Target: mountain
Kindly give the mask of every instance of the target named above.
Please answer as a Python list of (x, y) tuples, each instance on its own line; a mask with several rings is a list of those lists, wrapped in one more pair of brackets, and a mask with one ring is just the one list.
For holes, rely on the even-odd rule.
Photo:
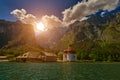
[(9, 48), (15, 49), (19, 49), (21, 50), (26, 49), (25, 46), (28, 48), (28, 47), (32, 46), (30, 47), (35, 47), (37, 46), (37, 42), (35, 37), (34, 30), (33, 26), (28, 24), (24, 24), (18, 21), (14, 22), (4, 21), (5, 20), (0, 20), (0, 48), (7, 49), (11, 49)]
[[(21, 29), (20, 24), (19, 23), (11, 22), (3, 20), (0, 20), (0, 48), (9, 43), (7, 42), (10, 41), (13, 39), (20, 33)], [(16, 26), (17, 26), (17, 27), (16, 28)]]
[(44, 48), (51, 49), (55, 48), (54, 47), (63, 36), (65, 33), (67, 29), (66, 27), (55, 27), (53, 28), (41, 33), (37, 36), (37, 40), (38, 40), (40, 46)]
[(103, 17), (99, 16), (92, 16), (88, 19), (83, 21), (77, 21), (67, 27), (56, 27), (41, 33), (39, 35), (35, 36), (35, 33), (32, 25), (26, 24), (24, 24), (18, 21), (16, 22), (12, 22), (1, 20), (0, 21), (0, 48), (5, 49), (15, 49), (24, 51), (35, 50), (39, 51), (40, 50), (50, 50), (58, 52), (62, 51), (68, 47), (68, 45), (72, 45), (72, 46), (76, 51), (79, 60), (86, 60), (105, 61), (120, 61), (120, 19), (120, 13), (116, 13), (114, 14), (110, 14)]
[(72, 45), (72, 47), (76, 50), (78, 59), (81, 60), (85, 60), (102, 61), (120, 61), (120, 13), (115, 13), (117, 14), (111, 14), (103, 17), (99, 16), (93, 16), (88, 19), (89, 20), (81, 21), (77, 21), (69, 26), (69, 27), (64, 35), (60, 40), (56, 46), (53, 48), (59, 51), (63, 51), (64, 49), (68, 47), (68, 45)]
[(120, 34), (120, 13), (116, 13), (118, 14), (113, 14), (102, 17), (100, 16), (93, 16), (87, 20), (80, 22), (81, 21), (77, 21), (69, 26), (69, 28), (66, 32), (65, 34), (61, 39), (58, 45), (59, 47), (60, 45), (62, 50), (68, 46), (68, 44), (72, 44), (78, 48), (79, 49), (81, 49), (85, 47), (83, 46), (88, 47), (90, 43), (91, 48), (92, 46), (92, 42), (94, 42), (96, 40), (106, 41), (110, 41), (112, 42), (114, 41), (119, 42), (120, 40), (120, 36), (119, 38)]

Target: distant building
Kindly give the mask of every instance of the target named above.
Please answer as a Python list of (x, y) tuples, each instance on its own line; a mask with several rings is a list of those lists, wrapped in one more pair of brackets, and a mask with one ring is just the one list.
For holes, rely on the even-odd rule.
[(44, 52), (26, 52), (28, 53), (24, 53), (23, 55), (17, 57), (16, 60), (17, 61), (24, 62), (28, 61), (33, 62), (41, 62), (45, 61), (50, 62), (57, 61), (57, 56), (55, 54)]
[(5, 61), (9, 61), (7, 58), (7, 56), (0, 56), (0, 60), (1, 62)]
[(57, 61), (57, 55), (51, 53), (45, 52), (44, 51), (44, 55), (42, 59), (44, 61), (50, 62)]
[(63, 61), (76, 61), (76, 52), (73, 50), (71, 45), (70, 44), (66, 50), (64, 50), (63, 59)]

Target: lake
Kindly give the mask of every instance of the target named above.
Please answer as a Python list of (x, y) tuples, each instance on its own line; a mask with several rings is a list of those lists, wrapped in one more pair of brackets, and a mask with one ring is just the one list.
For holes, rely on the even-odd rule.
[(120, 63), (76, 63), (78, 62), (74, 63), (16, 63), (4, 62), (0, 62), (0, 80), (120, 80)]

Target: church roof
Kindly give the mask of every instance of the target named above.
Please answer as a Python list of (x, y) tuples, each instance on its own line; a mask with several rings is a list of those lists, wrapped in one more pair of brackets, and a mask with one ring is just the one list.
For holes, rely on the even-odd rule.
[(65, 51), (64, 49), (64, 53), (67, 53), (65, 54), (70, 53), (76, 54), (74, 53), (77, 53), (73, 50), (66, 49)]

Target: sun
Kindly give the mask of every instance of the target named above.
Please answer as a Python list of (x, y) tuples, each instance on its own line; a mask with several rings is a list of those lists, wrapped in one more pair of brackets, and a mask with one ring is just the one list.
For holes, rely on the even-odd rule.
[(36, 24), (36, 29), (39, 31), (45, 31), (46, 29), (43, 23), (41, 22), (40, 22)]

